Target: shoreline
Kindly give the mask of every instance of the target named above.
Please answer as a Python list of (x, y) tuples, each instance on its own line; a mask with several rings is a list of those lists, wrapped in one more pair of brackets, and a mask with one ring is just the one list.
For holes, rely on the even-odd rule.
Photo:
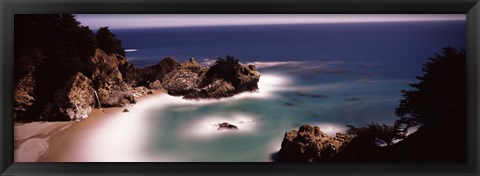
[[(123, 110), (135, 107), (135, 105), (127, 105), (123, 107), (111, 107), (99, 109), (95, 108), (88, 114), (88, 118), (80, 121), (54, 122), (46, 122), (14, 123), (14, 162), (71, 162), (75, 161), (75, 158), (71, 158), (71, 154), (75, 153), (79, 149), (78, 141), (83, 138), (87, 138), (91, 135), (96, 135), (91, 133), (104, 125), (106, 121), (114, 117), (119, 114), (124, 113)], [(152, 94), (146, 94), (136, 98), (137, 104), (146, 99), (167, 93), (164, 89), (158, 89)]]

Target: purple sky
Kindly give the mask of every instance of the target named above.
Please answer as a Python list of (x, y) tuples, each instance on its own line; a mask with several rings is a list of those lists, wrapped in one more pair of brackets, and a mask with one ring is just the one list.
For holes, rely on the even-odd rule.
[(286, 24), (303, 24), (326, 23), (352, 23), (375, 22), (401, 22), (424, 21), (436, 21), (459, 20), (466, 20), (465, 14), (379, 14), (381, 15), (373, 14), (77, 14), (77, 20), (81, 22), (83, 26), (88, 26), (95, 31), (100, 27), (107, 26), (111, 29), (143, 28), (187, 27), (204, 26), (221, 26), (244, 25)]

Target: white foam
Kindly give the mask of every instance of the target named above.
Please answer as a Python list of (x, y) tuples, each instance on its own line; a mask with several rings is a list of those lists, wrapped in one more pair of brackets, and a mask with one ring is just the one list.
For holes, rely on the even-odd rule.
[(347, 130), (346, 126), (341, 124), (333, 123), (315, 123), (314, 126), (316, 126), (320, 127), (320, 130), (325, 133), (329, 136), (331, 137), (335, 137), (337, 133), (345, 133)]
[(201, 65), (205, 66), (209, 66), (213, 65), (216, 61), (215, 59), (207, 58), (202, 60), (204, 61), (200, 63), (202, 64)]
[(138, 51), (138, 49), (125, 49), (125, 52), (134, 52)]
[(256, 66), (256, 68), (262, 69), (264, 68), (268, 68), (282, 66), (297, 66), (303, 64), (303, 62), (295, 61), (273, 61), (271, 62), (254, 62), (248, 63), (249, 65), (252, 64)]

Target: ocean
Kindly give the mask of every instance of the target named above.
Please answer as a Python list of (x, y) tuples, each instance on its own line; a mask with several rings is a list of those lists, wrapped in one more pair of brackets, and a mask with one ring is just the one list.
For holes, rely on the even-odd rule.
[[(262, 75), (260, 79), (258, 92), (246, 93), (219, 100), (185, 100), (167, 95), (162, 95), (139, 102), (129, 113), (123, 113), (124, 118), (113, 119), (103, 133), (99, 133), (90, 140), (92, 148), (85, 158), (92, 161), (171, 161), (202, 162), (206, 161), (245, 162), (268, 162), (279, 149), (285, 132), (296, 129), (303, 124), (317, 125), (330, 136), (346, 130), (346, 125), (360, 126), (370, 122), (392, 124), (396, 119), (394, 111), (402, 97), (401, 90), (410, 89), (409, 84), (418, 82), (414, 77), (421, 75), (422, 64), (446, 46), (464, 48), (466, 42), (465, 21), (444, 21), (442, 22), (408, 22), (284, 25), (246, 26), (201, 27), (143, 29), (111, 29), (127, 50), (126, 56), (135, 65), (139, 67), (158, 63), (162, 58), (169, 56), (181, 61), (185, 61), (193, 57), (204, 66), (209, 66), (219, 57), (234, 56), (245, 64), (255, 64)], [(227, 122), (238, 126), (239, 130), (232, 131), (218, 130), (215, 124)], [(107, 144), (101, 139), (111, 139)]]

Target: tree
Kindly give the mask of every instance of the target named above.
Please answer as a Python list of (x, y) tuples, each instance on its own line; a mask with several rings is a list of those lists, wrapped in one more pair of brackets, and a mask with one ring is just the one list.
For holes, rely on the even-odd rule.
[(123, 56), (125, 56), (125, 51), (122, 47), (121, 41), (112, 33), (110, 31), (107, 27), (101, 27), (96, 34), (97, 46), (99, 48), (106, 52), (108, 54), (117, 54)]
[(371, 144), (376, 144), (374, 143), (379, 142), (386, 143), (388, 147), (389, 146), (392, 145), (394, 140), (397, 139), (401, 139), (405, 138), (405, 136), (392, 126), (391, 126), (384, 124), (371, 123), (369, 124), (368, 124), (363, 127), (357, 128), (351, 125), (347, 125), (348, 128), (347, 133), (354, 136), (358, 139), (362, 139), (362, 141)]
[[(16, 69), (21, 63), (23, 68), (36, 67), (42, 67), (37, 70), (39, 79), (38, 81), (39, 87), (43, 87), (50, 92), (63, 85), (65, 81), (73, 74), (79, 71), (79, 65), (85, 64), (89, 57), (94, 55), (95, 47), (95, 38), (92, 31), (87, 27), (81, 26), (79, 22), (76, 20), (75, 15), (67, 14), (62, 14), (42, 15), (15, 15), (14, 57), (16, 65)], [(31, 51), (36, 51), (43, 56), (34, 58), (43, 58), (27, 62), (24, 60), (32, 55)], [(23, 72), (19, 72), (15, 71), (15, 84), (22, 77)]]
[(207, 78), (210, 78), (207, 80), (212, 80), (215, 78), (221, 78), (229, 82), (235, 82), (236, 74), (235, 70), (240, 67), (240, 65), (239, 60), (232, 56), (228, 55), (226, 56), (228, 57), (224, 58), (218, 57), (214, 65), (212, 65), (206, 75)]
[[(410, 126), (423, 126), (435, 124), (440, 124), (451, 125), (455, 124), (464, 126), (464, 122), (466, 117), (466, 74), (466, 54), (464, 49), (460, 50), (451, 47), (443, 48), (442, 55), (438, 54), (434, 57), (429, 59), (423, 66), (424, 75), (417, 77), (420, 82), (410, 85), (414, 90), (402, 90), (403, 98), (400, 103), (395, 112), (400, 119), (396, 121), (395, 126), (405, 132)], [(460, 128), (460, 126), (455, 127)]]

